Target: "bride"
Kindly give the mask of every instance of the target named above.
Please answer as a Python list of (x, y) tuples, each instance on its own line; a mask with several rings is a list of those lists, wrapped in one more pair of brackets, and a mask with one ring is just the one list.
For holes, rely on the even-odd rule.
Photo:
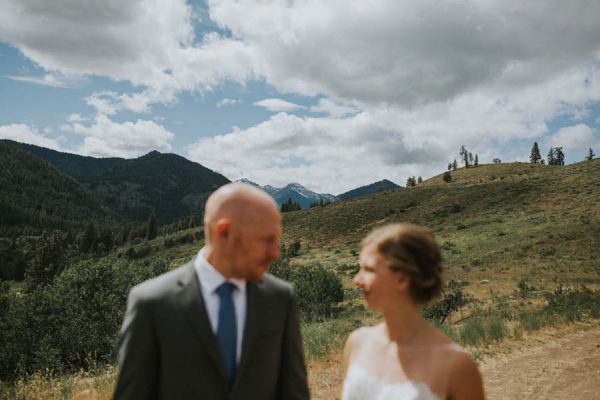
[(343, 365), (345, 376), (341, 400), (397, 400), (484, 399), (482, 380), (477, 367), (464, 350), (422, 318), (419, 307), (438, 297), (443, 287), (441, 256), (433, 234), (427, 230), (410, 224), (395, 224), (379, 228), (370, 233), (361, 244), (360, 269), (353, 281), (362, 291), (370, 309), (382, 312), (385, 320), (376, 326), (359, 328), (350, 335), (344, 348)]

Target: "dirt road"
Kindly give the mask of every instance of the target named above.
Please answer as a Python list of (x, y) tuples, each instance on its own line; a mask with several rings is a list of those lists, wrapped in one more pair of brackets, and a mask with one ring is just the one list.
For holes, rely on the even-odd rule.
[(492, 400), (533, 399), (600, 399), (600, 328), (595, 328), (563, 335), (559, 333), (550, 333), (539, 337), (531, 343), (523, 344), (506, 356), (498, 355), (483, 361), (480, 366), (484, 379), (487, 397)]
[[(600, 400), (600, 327), (596, 326), (580, 329), (565, 329), (550, 331), (514, 343), (512, 352), (505, 354), (498, 354), (486, 358), (478, 364), (483, 375), (487, 399), (492, 400), (573, 399)], [(330, 400), (339, 399), (342, 379), (339, 360), (323, 365), (314, 365), (309, 368), (312, 398), (318, 400)]]

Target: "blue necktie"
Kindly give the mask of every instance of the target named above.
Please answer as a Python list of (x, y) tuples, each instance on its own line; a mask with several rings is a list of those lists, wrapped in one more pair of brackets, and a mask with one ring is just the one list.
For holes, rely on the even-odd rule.
[(237, 328), (234, 305), (232, 299), (232, 293), (236, 286), (229, 282), (225, 282), (217, 288), (217, 292), (220, 298), (220, 302), (218, 318), (217, 334), (217, 338), (220, 349), (224, 367), (225, 374), (231, 386), (235, 380), (236, 362), (237, 338)]

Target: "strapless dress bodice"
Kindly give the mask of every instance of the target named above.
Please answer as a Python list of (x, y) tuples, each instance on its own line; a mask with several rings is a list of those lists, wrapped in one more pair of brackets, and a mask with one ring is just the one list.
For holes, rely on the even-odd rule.
[(408, 380), (400, 382), (388, 382), (381, 379), (371, 373), (363, 367), (358, 365), (350, 365), (344, 381), (342, 395), (342, 400), (443, 400), (435, 394), (434, 394), (427, 384)]

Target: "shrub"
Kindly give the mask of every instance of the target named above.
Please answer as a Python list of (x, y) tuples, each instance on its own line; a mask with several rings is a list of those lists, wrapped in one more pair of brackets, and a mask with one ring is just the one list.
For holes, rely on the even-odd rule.
[(450, 172), (451, 171), (445, 171), (443, 175), (443, 181), (447, 183), (450, 183), (452, 180), (452, 176)]
[(546, 309), (556, 314), (564, 315), (570, 321), (582, 321), (587, 314), (593, 317), (600, 317), (600, 292), (591, 290), (584, 286), (575, 289), (565, 287), (560, 285), (551, 293), (545, 295), (548, 302)]
[(483, 321), (479, 316), (475, 316), (468, 319), (467, 320), (460, 330), (459, 337), (461, 342), (466, 345), (476, 345), (480, 343), (485, 341), (486, 335), (486, 330), (484, 326)]
[(527, 279), (523, 278), (518, 282), (517, 287), (518, 289), (517, 294), (523, 299), (525, 299), (531, 296), (535, 293), (535, 287), (531, 286), (528, 281)]
[(25, 272), (27, 268), (27, 263), (24, 254), (20, 250), (16, 249), (7, 248), (0, 250), (0, 280), (11, 280), (22, 281), (25, 276)]
[(118, 333), (125, 309), (127, 293), (132, 286), (153, 276), (158, 272), (165, 272), (167, 263), (163, 260), (157, 260), (147, 264), (119, 262), (106, 263), (85, 261), (69, 266), (50, 284), (40, 287), (34, 291), (22, 293), (8, 292), (4, 289), (0, 290), (0, 307), (4, 307), (0, 316), (0, 379), (12, 379), (19, 375), (47, 369), (59, 372), (69, 369), (79, 369), (114, 362), (118, 345)]
[(293, 284), (295, 288), (295, 293), (299, 308), (303, 318), (307, 320), (319, 320), (333, 315), (337, 304), (342, 301), (344, 297), (343, 286), (341, 280), (338, 275), (320, 265), (292, 266), (285, 260), (281, 260), (272, 265), (270, 272), (275, 275)]
[(422, 313), (425, 318), (440, 325), (444, 323), (451, 315), (470, 302), (471, 298), (462, 291), (462, 286), (459, 282), (451, 280), (445, 289), (442, 299), (433, 304), (423, 308)]

